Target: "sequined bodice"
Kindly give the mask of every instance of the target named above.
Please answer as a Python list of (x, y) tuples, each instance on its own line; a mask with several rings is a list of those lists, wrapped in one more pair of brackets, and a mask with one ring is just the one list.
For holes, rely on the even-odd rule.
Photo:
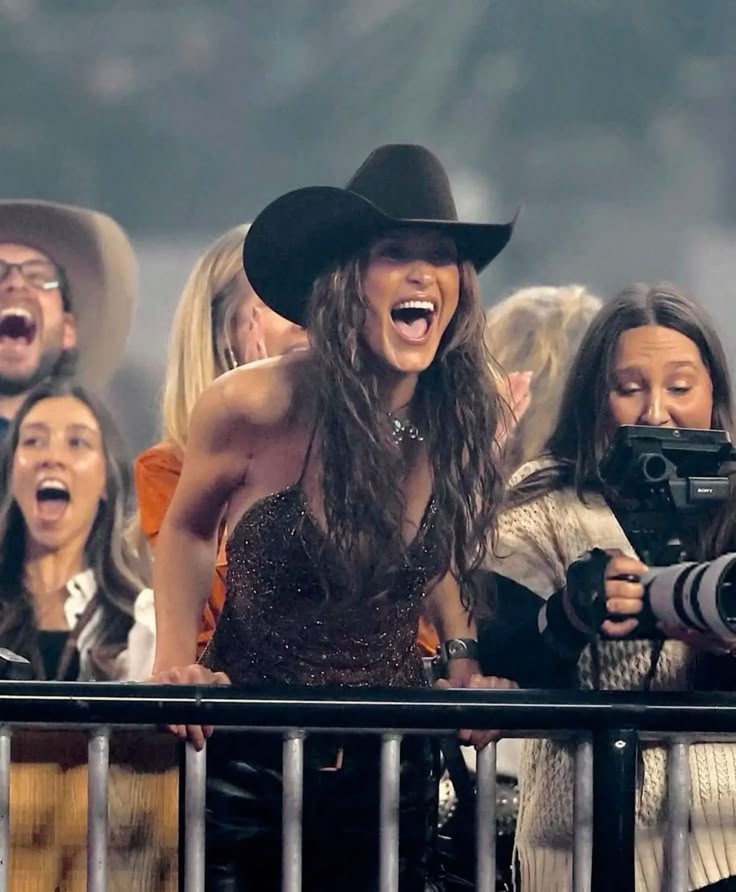
[(309, 512), (299, 484), (260, 500), (239, 521), (228, 541), (227, 599), (217, 629), (201, 661), (210, 668), (227, 672), (234, 684), (376, 685), (383, 686), (423, 684), (421, 656), (416, 644), (419, 615), (428, 583), (441, 571), (432, 501), (429, 506), (416, 537), (408, 549), (406, 561), (392, 591), (381, 599), (357, 599), (351, 595), (330, 557), (329, 544)]

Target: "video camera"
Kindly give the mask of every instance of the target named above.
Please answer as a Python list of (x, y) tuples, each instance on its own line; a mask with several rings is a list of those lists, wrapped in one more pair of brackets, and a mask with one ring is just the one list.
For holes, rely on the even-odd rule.
[[(707, 514), (730, 497), (730, 480), (723, 470), (724, 465), (736, 459), (736, 452), (727, 432), (718, 430), (660, 428), (646, 426), (624, 425), (619, 428), (609, 449), (600, 464), (601, 476), (608, 490), (609, 502), (630, 542), (650, 570), (641, 580), (645, 590), (645, 607), (632, 638), (662, 638), (658, 623), (686, 628), (727, 638), (736, 634), (736, 552), (702, 563), (694, 562), (686, 544), (697, 526)], [(601, 580), (609, 557), (597, 549), (568, 574), (568, 591), (576, 587), (595, 628), (606, 616)]]

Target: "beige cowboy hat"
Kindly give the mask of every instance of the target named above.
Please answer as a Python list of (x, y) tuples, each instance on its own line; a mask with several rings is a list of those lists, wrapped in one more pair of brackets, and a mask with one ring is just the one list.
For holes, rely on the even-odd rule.
[(132, 246), (125, 232), (112, 218), (98, 211), (37, 200), (0, 200), (0, 242), (14, 242), (28, 245), (48, 255), (64, 272), (69, 288), (71, 307), (77, 326), (78, 370), (80, 377), (97, 388), (106, 382), (122, 358), (131, 324), (138, 288), (138, 266)]

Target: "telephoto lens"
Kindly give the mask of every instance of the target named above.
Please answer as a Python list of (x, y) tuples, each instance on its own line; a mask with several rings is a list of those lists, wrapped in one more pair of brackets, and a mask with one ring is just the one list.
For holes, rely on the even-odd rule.
[(712, 561), (701, 563), (689, 562), (651, 568), (641, 580), (645, 590), (645, 601), (655, 622), (714, 635), (727, 640), (736, 638), (736, 553), (728, 553)]

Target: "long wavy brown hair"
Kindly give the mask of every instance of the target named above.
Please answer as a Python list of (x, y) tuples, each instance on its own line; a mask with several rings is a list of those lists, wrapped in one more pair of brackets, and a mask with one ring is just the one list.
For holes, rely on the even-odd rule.
[[(603, 306), (591, 323), (576, 354), (563, 394), (557, 423), (547, 443), (543, 457), (548, 460), (545, 467), (529, 475), (509, 491), (509, 504), (513, 506), (533, 500), (553, 490), (568, 486), (574, 486), (580, 499), (585, 502), (586, 492), (606, 493), (599, 469), (600, 462), (610, 444), (612, 424), (608, 407), (617, 343), (621, 334), (633, 328), (649, 325), (663, 326), (679, 332), (696, 344), (712, 382), (713, 406), (711, 427), (734, 434), (734, 414), (731, 381), (724, 348), (712, 322), (703, 308), (694, 300), (670, 284), (633, 284)], [(695, 558), (706, 559), (720, 555), (734, 540), (734, 498), (709, 515), (696, 533)]]
[[(408, 470), (404, 451), (394, 442), (375, 356), (363, 337), (368, 304), (361, 284), (365, 258), (352, 259), (317, 279), (309, 303), (307, 327), (316, 358), (319, 384), (319, 423), (324, 509), (330, 541), (352, 583), (350, 588), (361, 596), (385, 596), (408, 557), (402, 535), (406, 506), (401, 484)], [(484, 317), (479, 300), (477, 276), (471, 264), (461, 261), (459, 304), (430, 367), (420, 375), (409, 415), (424, 439), (421, 445), (431, 466), (433, 523), (443, 576), (450, 570), (458, 581), (464, 605), (473, 610), (478, 602), (472, 572), (481, 565), (494, 534), (496, 513), (504, 486), (494, 447), (500, 399), (491, 370), (491, 360), (484, 342)]]
[(12, 467), (22, 421), (34, 406), (45, 399), (70, 395), (89, 407), (100, 427), (106, 466), (105, 500), (100, 505), (85, 546), (85, 564), (94, 571), (97, 588), (96, 596), (102, 615), (99, 636), (92, 649), (92, 659), (100, 679), (109, 678), (112, 661), (125, 645), (128, 632), (132, 625), (135, 599), (144, 586), (144, 561), (135, 549), (131, 535), (135, 508), (134, 504), (132, 470), (121, 435), (107, 409), (81, 386), (69, 380), (50, 380), (33, 389), (20, 408), (5, 436), (0, 453), (0, 614), (0, 645), (21, 654), (31, 661), (38, 674), (42, 667), (32, 598), (25, 585), (26, 524), (12, 493)]

